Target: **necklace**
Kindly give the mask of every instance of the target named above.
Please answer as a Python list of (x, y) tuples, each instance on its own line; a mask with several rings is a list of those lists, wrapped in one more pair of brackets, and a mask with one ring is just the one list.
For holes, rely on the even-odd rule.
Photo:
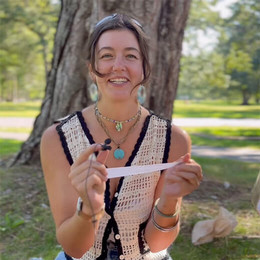
[(108, 130), (106, 126), (102, 120), (100, 115), (95, 108), (95, 113), (97, 120), (107, 135), (117, 147), (114, 152), (114, 158), (119, 160), (124, 158), (125, 154), (124, 150), (120, 148), (120, 144), (121, 146), (126, 140), (129, 135), (134, 129), (136, 125), (140, 119), (141, 115), (141, 109), (140, 112), (137, 117), (137, 118), (135, 122), (129, 129), (125, 136), (119, 141), (121, 142), (116, 142), (111, 136), (111, 135)]
[(138, 112), (131, 118), (127, 120), (120, 121), (109, 118), (103, 115), (102, 114), (99, 110), (97, 106), (97, 102), (95, 105), (95, 112), (97, 115), (103, 119), (116, 124), (115, 127), (118, 132), (120, 132), (123, 128), (123, 124), (126, 123), (130, 122), (136, 119), (141, 113), (141, 106), (139, 106)]

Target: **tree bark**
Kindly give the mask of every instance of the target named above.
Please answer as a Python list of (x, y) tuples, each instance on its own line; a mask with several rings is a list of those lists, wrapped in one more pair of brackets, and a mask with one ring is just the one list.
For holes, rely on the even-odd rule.
[(80, 110), (91, 103), (87, 90), (87, 86), (91, 83), (88, 75), (85, 58), (86, 54), (86, 45), (88, 37), (96, 22), (105, 16), (116, 12), (129, 14), (137, 19), (144, 25), (144, 29), (150, 37), (150, 59), (152, 67), (152, 79), (147, 92), (147, 98), (145, 106), (149, 108), (156, 113), (167, 118), (171, 119), (173, 107), (173, 103), (176, 96), (184, 30), (188, 16), (191, 0), (94, 0), (63, 0), (55, 38), (54, 55), (52, 63), (52, 67), (48, 75), (46, 90), (40, 113), (35, 120), (33, 130), (29, 138), (23, 145), (21, 150), (11, 163), (31, 164), (39, 161), (39, 147), (41, 136), (44, 130), (53, 123), (53, 121), (70, 113), (76, 110)]

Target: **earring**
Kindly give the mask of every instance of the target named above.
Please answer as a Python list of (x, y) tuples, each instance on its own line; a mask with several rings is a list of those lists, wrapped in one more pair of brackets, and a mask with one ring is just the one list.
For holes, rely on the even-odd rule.
[(139, 87), (137, 97), (138, 101), (141, 105), (144, 104), (144, 103), (146, 99), (146, 90), (144, 86), (143, 85), (139, 85), (141, 86)]
[(93, 102), (97, 102), (98, 100), (98, 89), (96, 84), (94, 83), (92, 83), (89, 87), (89, 94), (90, 98)]

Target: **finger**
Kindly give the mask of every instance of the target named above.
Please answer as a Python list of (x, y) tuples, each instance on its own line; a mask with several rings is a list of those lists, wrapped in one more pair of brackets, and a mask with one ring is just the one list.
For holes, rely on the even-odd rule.
[(190, 153), (186, 153), (186, 154), (182, 156), (174, 162), (178, 163), (189, 162), (191, 157)]
[(76, 167), (72, 168), (71, 171), (72, 173), (70, 174), (75, 175), (82, 173), (80, 172), (85, 172), (92, 171), (92, 169), (95, 169), (101, 172), (105, 175), (106, 175), (106, 169), (105, 165), (102, 164), (96, 161), (95, 161), (88, 160), (84, 162)]
[(179, 172), (189, 172), (196, 175), (198, 179), (202, 180), (203, 176), (201, 166), (197, 164), (190, 164), (184, 163), (186, 164), (180, 164), (174, 168), (174, 172), (178, 173)]
[(85, 151), (81, 153), (77, 160), (76, 160), (72, 166), (72, 168), (73, 168), (81, 164), (87, 160), (88, 160), (89, 156), (95, 152), (100, 150), (101, 149), (101, 145), (99, 144), (92, 144), (92, 145), (88, 147)]
[(95, 189), (96, 192), (100, 194), (104, 192), (105, 190), (105, 183), (95, 174), (94, 174), (90, 176), (87, 181), (87, 188), (88, 192), (92, 190), (93, 189)]
[(88, 178), (92, 175), (95, 175), (99, 177), (102, 181), (106, 182), (107, 180), (107, 176), (104, 175), (100, 172), (96, 170), (93, 170), (95, 171), (91, 171), (93, 172), (89, 174), (85, 177)]
[(200, 180), (198, 179), (197, 175), (189, 172), (177, 172), (179, 173), (172, 174), (168, 176), (167, 175), (167, 180), (171, 182), (176, 182), (174, 181), (178, 180), (178, 182), (187, 182), (193, 185), (198, 186), (200, 184)]
[(73, 186), (77, 186), (75, 185), (79, 184), (83, 182), (86, 182), (89, 177), (93, 175), (97, 175), (103, 182), (106, 182), (107, 180), (107, 176), (103, 174), (100, 171), (93, 169), (91, 171), (87, 172), (82, 172), (79, 174), (74, 176), (74, 177), (71, 181)]
[(97, 157), (97, 162), (102, 163), (100, 164), (105, 164), (108, 156), (109, 154), (109, 150), (101, 151), (103, 150), (99, 151), (99, 153)]

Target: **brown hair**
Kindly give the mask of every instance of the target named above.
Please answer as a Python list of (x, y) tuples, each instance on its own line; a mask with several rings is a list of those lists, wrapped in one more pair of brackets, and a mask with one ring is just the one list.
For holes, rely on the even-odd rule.
[(88, 48), (88, 54), (87, 58), (90, 63), (92, 67), (93, 72), (100, 77), (103, 77), (104, 75), (97, 71), (95, 65), (96, 60), (95, 59), (95, 51), (97, 43), (102, 33), (109, 30), (127, 29), (134, 33), (136, 37), (139, 44), (140, 49), (142, 56), (143, 62), (142, 62), (144, 78), (138, 85), (143, 84), (147, 82), (151, 73), (151, 69), (149, 61), (148, 53), (148, 49), (147, 36), (144, 31), (140, 23), (136, 20), (124, 14), (114, 14), (104, 18), (98, 22), (94, 28), (94, 30), (90, 36), (88, 43), (87, 50)]

